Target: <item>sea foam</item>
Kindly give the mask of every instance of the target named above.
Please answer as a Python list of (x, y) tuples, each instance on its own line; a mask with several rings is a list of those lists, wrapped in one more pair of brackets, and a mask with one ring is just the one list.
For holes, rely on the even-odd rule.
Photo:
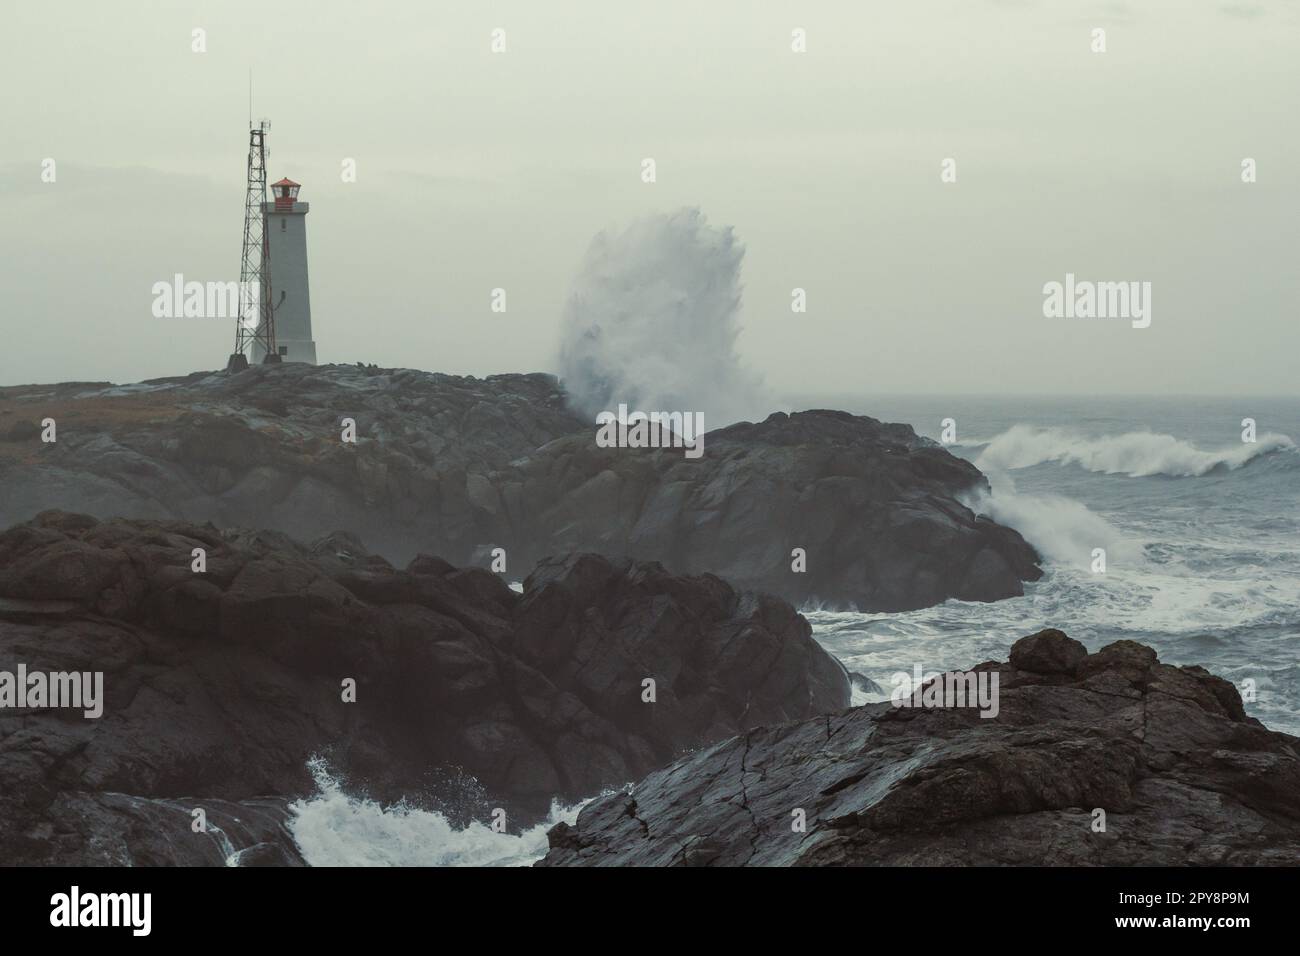
[(1296, 448), (1289, 436), (1272, 433), (1261, 435), (1255, 443), (1242, 443), (1219, 450), (1203, 450), (1171, 435), (1149, 432), (1130, 432), (1090, 438), (1065, 428), (1016, 425), (986, 443), (974, 464), (981, 468), (1021, 469), (1048, 462), (1077, 465), (1092, 472), (1143, 477), (1162, 475), (1174, 477), (1202, 476), (1218, 468), (1235, 469), (1266, 453)]
[(1125, 533), (1078, 501), (1055, 494), (1025, 494), (1017, 491), (1013, 482), (1004, 472), (992, 469), (987, 472), (992, 492), (977, 491), (961, 499), (968, 507), (1018, 531), (1048, 561), (1061, 566), (1083, 569), (1090, 567), (1096, 547), (1105, 549), (1109, 557), (1131, 564), (1142, 561), (1142, 542)]
[(547, 831), (561, 821), (573, 823), (584, 803), (569, 807), (554, 802), (547, 820), (519, 833), (496, 833), (486, 823), (474, 822), (463, 828), (454, 827), (442, 813), (413, 808), (401, 803), (388, 806), (346, 794), (323, 760), (315, 757), (309, 764), (318, 792), (291, 805), (290, 831), (304, 859), (312, 866), (527, 866), (544, 856), (548, 850)]

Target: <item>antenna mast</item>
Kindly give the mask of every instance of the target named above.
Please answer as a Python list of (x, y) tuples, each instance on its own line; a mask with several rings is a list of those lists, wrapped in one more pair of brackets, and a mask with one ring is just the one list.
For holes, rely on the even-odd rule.
[[(266, 119), (253, 128), (250, 117), (249, 151), (247, 165), (245, 211), (241, 263), (240, 293), (241, 305), (234, 350), (228, 362), (227, 371), (234, 372), (247, 368), (250, 360), (271, 364), (280, 362), (275, 336), (274, 310), (271, 304), (271, 275), (268, 237), (265, 228), (264, 208), (267, 186), (265, 137), (270, 125)], [(251, 106), (251, 74), (250, 70), (250, 110)]]

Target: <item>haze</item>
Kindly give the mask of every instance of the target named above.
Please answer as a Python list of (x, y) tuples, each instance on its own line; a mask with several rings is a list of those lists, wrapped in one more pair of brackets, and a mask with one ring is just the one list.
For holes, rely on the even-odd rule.
[[(125, 382), (223, 367), (234, 338), (232, 321), (153, 318), (151, 285), (178, 272), (198, 281), (238, 279), (250, 67), (255, 75), (255, 116), (272, 119), (270, 177), (301, 181), (308, 219), (314, 331), (321, 362), (360, 362), (472, 374), (555, 369), (565, 300), (594, 233), (693, 206), (715, 227), (731, 226), (745, 250), (739, 355), (778, 392), (1296, 394), (1300, 252), (1300, 5), (1292, 0), (1208, 4), (1044, 2), (528, 2), (514, 3), (76, 3), (12, 5), (0, 41), (0, 318), (0, 384), (70, 380)], [(1145, 330), (1124, 321), (1044, 319), (1042, 286), (1069, 273), (1097, 281), (1151, 281), (1154, 319)], [(492, 289), (507, 290), (508, 312), (490, 311)], [(1094, 27), (1106, 29), (1107, 53), (1090, 52)], [(807, 313), (791, 312), (793, 288), (806, 289)], [(791, 52), (793, 29), (807, 30), (807, 53)], [(490, 52), (492, 29), (505, 30), (507, 53)], [(1242, 159), (1256, 160), (1258, 182), (1242, 183)], [(941, 162), (956, 159), (957, 182), (940, 182)], [(641, 182), (641, 161), (656, 160), (657, 183)], [(207, 53), (191, 52), (194, 28), (206, 29)], [(340, 181), (343, 159), (356, 160), (357, 182)], [(57, 161), (57, 182), (41, 182), (44, 158)]]

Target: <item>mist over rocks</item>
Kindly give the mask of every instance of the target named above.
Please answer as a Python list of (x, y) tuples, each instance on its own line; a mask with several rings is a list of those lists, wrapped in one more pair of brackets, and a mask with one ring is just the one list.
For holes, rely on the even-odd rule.
[[(1046, 630), (1015, 643), (1008, 663), (980, 663), (975, 671), (995, 671), (1001, 680), (998, 717), (983, 719), (975, 708), (898, 708), (887, 702), (780, 726), (758, 728), (682, 758), (626, 791), (602, 797), (584, 807), (575, 824), (553, 827), (544, 866), (667, 865), (1293, 865), (1300, 854), (1300, 739), (1268, 729), (1245, 713), (1236, 687), (1198, 666), (1175, 667), (1158, 662), (1154, 649), (1123, 640), (1090, 654), (1060, 631)], [(795, 811), (803, 811), (807, 831), (793, 827)]]
[[(341, 528), (360, 535), (372, 549), (401, 564), (420, 552), (439, 553), (455, 563), (485, 565), (492, 548), (505, 549), (509, 574), (520, 576), (547, 555), (587, 550), (659, 561), (674, 573), (716, 573), (736, 584), (787, 598), (871, 610), (911, 609), (955, 598), (987, 601), (1022, 594), (1022, 581), (1038, 578), (1037, 554), (1017, 533), (973, 512), (958, 499), (988, 486), (979, 470), (904, 426), (828, 410), (782, 413), (706, 433), (702, 458), (686, 461), (680, 449), (598, 448), (595, 422), (572, 411), (565, 389), (549, 375), (501, 375), (480, 379), (403, 369), (287, 364), (234, 374), (203, 373), (124, 386), (83, 383), (0, 388), (0, 471), (0, 523), (15, 523), (46, 509), (275, 529), (307, 541)], [(47, 444), (17, 426), (50, 417), (58, 422), (57, 442)], [(341, 441), (344, 418), (356, 422), (356, 444)], [(806, 572), (794, 571), (796, 547), (806, 555)]]
[[(91, 721), (69, 711), (0, 709), (0, 860), (12, 863), (111, 864), (218, 864), (237, 850), (264, 864), (299, 862), (283, 827), (289, 801), (314, 791), (308, 760), (319, 757), (355, 792), (442, 812), (460, 825), (502, 806), (515, 827), (538, 821), (556, 797), (571, 802), (632, 781), (683, 753), (758, 725), (796, 720), (848, 706), (850, 685), (844, 669), (811, 638), (808, 622), (780, 599), (736, 590), (715, 576), (674, 576), (657, 564), (577, 554), (542, 562), (516, 594), (495, 574), (421, 554), (400, 571), (348, 533), (334, 533), (308, 545), (275, 532), (48, 512), (0, 533), (0, 666), (104, 672), (104, 715)], [(190, 833), (192, 808), (208, 812), (209, 833)], [(193, 571), (195, 548), (205, 551), (206, 571)], [(646, 678), (654, 680), (654, 703), (644, 702)], [(343, 699), (347, 680), (355, 681), (355, 701)]]

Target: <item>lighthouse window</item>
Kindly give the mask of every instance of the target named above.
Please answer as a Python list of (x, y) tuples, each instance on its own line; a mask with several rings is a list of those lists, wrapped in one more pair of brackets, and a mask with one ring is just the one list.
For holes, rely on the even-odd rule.
[(288, 350), (287, 346), (279, 346), (278, 351), (280, 355), (287, 355)]
[(281, 232), (286, 231), (287, 225), (287, 219), (281, 218)]

